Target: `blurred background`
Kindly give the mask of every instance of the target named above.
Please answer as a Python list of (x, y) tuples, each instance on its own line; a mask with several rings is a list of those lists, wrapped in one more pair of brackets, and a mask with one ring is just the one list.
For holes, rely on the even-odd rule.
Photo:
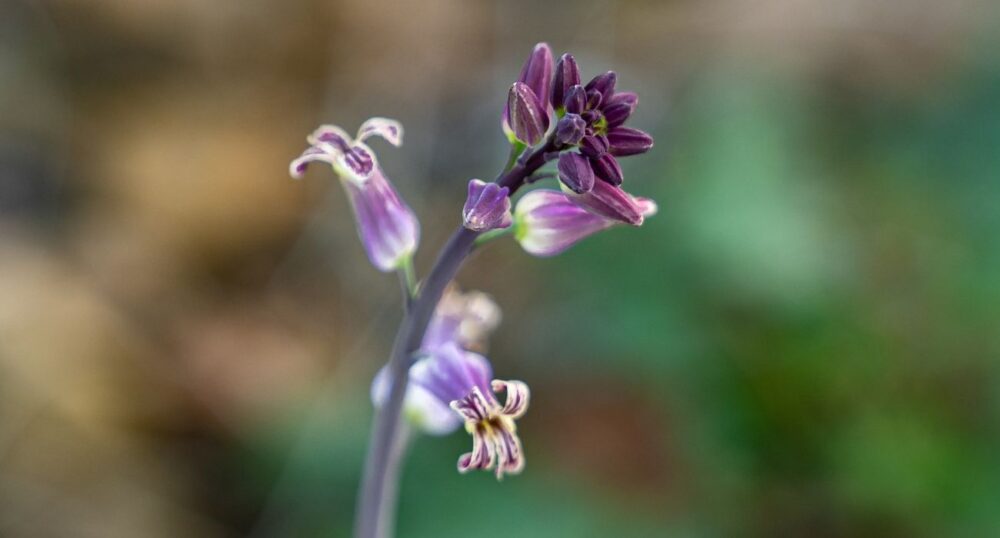
[(640, 92), (641, 105), (631, 124), (657, 136), (655, 151), (623, 162), (629, 191), (657, 199), (662, 212), (640, 229), (620, 228), (595, 236), (555, 259), (531, 259), (511, 241), (500, 241), (467, 264), (459, 283), (492, 293), (506, 314), (489, 352), (499, 377), (527, 380), (535, 400), (520, 428), (529, 464), (525, 474), (498, 483), (488, 474), (458, 476), (453, 466), (470, 441), (464, 434), (417, 440), (402, 482), (399, 536), (652, 537), (981, 537), (1000, 533), (1000, 10), (989, 0), (566, 1), (559, 2), (430, 0), (424, 2), (297, 0), (3, 0), (0, 4), (0, 535), (7, 537), (347, 536), (372, 413), (367, 391), (399, 320), (397, 281), (370, 268), (356, 237), (346, 199), (330, 173), (317, 167), (301, 183), (288, 179), (287, 163), (305, 147), (305, 135), (321, 122), (353, 128), (372, 114), (401, 119), (408, 133), (401, 150), (374, 141), (386, 171), (423, 220), (420, 271), (457, 224), (468, 178), (493, 178), (506, 156), (498, 121), (507, 89), (536, 41), (576, 54), (586, 77), (615, 68), (620, 87)]

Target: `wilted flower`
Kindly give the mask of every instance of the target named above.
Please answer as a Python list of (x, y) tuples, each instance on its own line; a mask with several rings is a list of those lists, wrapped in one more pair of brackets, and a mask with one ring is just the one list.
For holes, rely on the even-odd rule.
[(488, 294), (478, 291), (461, 292), (456, 285), (451, 285), (445, 291), (426, 330), (421, 346), (422, 350), (433, 350), (453, 342), (463, 349), (481, 351), (485, 350), (488, 336), (494, 331), (501, 321), (501, 309)]
[[(528, 253), (536, 256), (547, 257), (561, 253), (579, 241), (595, 233), (621, 223), (620, 222), (589, 210), (578, 204), (574, 198), (567, 194), (552, 190), (538, 189), (523, 196), (515, 209), (515, 238)], [(621, 191), (635, 207), (638, 215), (637, 226), (642, 224), (644, 217), (654, 215), (657, 209), (656, 204), (651, 200), (643, 198), (634, 198)], [(595, 186), (594, 191), (603, 190), (603, 187)]]
[(318, 161), (330, 164), (341, 180), (355, 214), (358, 232), (370, 261), (381, 271), (391, 271), (400, 267), (416, 250), (419, 239), (419, 222), (412, 211), (401, 198), (382, 171), (373, 152), (363, 141), (374, 135), (381, 136), (397, 147), (402, 143), (403, 128), (398, 122), (384, 118), (372, 118), (363, 123), (354, 139), (350, 138), (343, 129), (332, 125), (323, 125), (306, 138), (311, 146), (290, 164), (290, 175), (301, 179), (310, 163)]
[(510, 190), (506, 187), (500, 187), (494, 183), (486, 183), (478, 179), (473, 179), (469, 181), (467, 198), (463, 211), (463, 224), (465, 228), (479, 232), (483, 232), (495, 229), (506, 228), (511, 225), (511, 203), (508, 195)]

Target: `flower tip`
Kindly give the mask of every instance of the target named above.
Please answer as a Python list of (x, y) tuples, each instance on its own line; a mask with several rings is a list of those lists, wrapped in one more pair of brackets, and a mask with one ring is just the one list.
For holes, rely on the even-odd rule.
[(481, 232), (508, 227), (512, 224), (511, 209), (511, 202), (509, 198), (509, 187), (500, 187), (494, 183), (486, 183), (478, 179), (473, 179), (469, 181), (467, 199), (463, 209), (463, 226), (473, 231)]
[(540, 142), (548, 128), (548, 114), (542, 106), (535, 91), (525, 83), (515, 82), (511, 87), (508, 95), (507, 122), (517, 139), (530, 146), (534, 145)]

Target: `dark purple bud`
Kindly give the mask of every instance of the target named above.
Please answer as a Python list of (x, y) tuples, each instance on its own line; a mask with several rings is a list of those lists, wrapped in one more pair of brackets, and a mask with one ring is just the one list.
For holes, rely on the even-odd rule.
[(637, 226), (642, 225), (644, 214), (644, 207), (640, 204), (630, 195), (620, 188), (603, 181), (596, 181), (592, 189), (586, 193), (572, 195), (573, 201), (596, 214), (618, 221)]
[(512, 224), (511, 206), (508, 187), (500, 187), (494, 183), (486, 183), (478, 179), (474, 179), (469, 182), (467, 199), (463, 209), (463, 224), (465, 228), (479, 232), (508, 227)]
[(613, 71), (609, 71), (595, 77), (584, 87), (589, 93), (591, 90), (595, 90), (605, 96), (610, 97), (614, 92), (614, 88), (616, 81), (616, 73)]
[(543, 102), (550, 94), (550, 82), (552, 78), (553, 64), (552, 51), (547, 43), (542, 42), (537, 44), (523, 66), (518, 81), (528, 86), (536, 95), (543, 110), (546, 108)]
[(573, 191), (579, 194), (585, 193), (591, 190), (594, 186), (595, 180), (594, 173), (587, 158), (575, 152), (567, 152), (560, 155), (557, 167), (560, 180), (565, 185)]
[(564, 107), (567, 113), (581, 114), (584, 112), (586, 105), (586, 92), (584, 88), (578, 84), (570, 88), (565, 97)]
[(620, 167), (616, 159), (611, 155), (606, 153), (597, 158), (591, 160), (591, 165), (597, 177), (613, 185), (621, 185), (623, 179), (623, 175)]
[(587, 101), (586, 105), (588, 109), (594, 110), (598, 108), (601, 104), (603, 99), (603, 95), (599, 91), (593, 90), (587, 90), (586, 93)]
[(609, 153), (618, 157), (645, 153), (652, 147), (654, 142), (652, 137), (648, 134), (640, 130), (626, 127), (617, 127), (608, 132), (607, 137), (609, 144)]
[(558, 145), (563, 146), (574, 145), (578, 144), (585, 134), (587, 123), (577, 114), (567, 113), (557, 124), (555, 130), (555, 140)]
[(585, 136), (580, 142), (580, 151), (585, 155), (592, 158), (596, 158), (607, 153), (609, 146), (607, 138), (600, 135), (591, 135), (589, 136)]
[(625, 123), (632, 113), (633, 108), (627, 104), (623, 103), (603, 107), (603, 114), (607, 121), (607, 128), (611, 129), (619, 126)]
[(548, 128), (548, 115), (541, 105), (535, 93), (524, 83), (516, 82), (511, 87), (508, 98), (508, 123), (517, 139), (530, 146), (537, 144), (543, 137)]
[(588, 125), (591, 125), (597, 122), (603, 115), (597, 110), (586, 110), (581, 116)]
[(556, 65), (551, 95), (551, 103), (554, 108), (559, 108), (563, 106), (565, 102), (565, 98), (573, 86), (579, 85), (581, 81), (578, 67), (573, 56), (569, 54), (563, 54)]
[(633, 92), (618, 92), (609, 98), (604, 98), (604, 103), (605, 107), (623, 103), (629, 105), (634, 110), (638, 103), (638, 96)]

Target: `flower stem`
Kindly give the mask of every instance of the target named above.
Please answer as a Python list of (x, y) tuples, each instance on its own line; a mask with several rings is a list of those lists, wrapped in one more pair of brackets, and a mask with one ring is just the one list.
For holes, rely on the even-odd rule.
[[(376, 413), (361, 485), (356, 513), (355, 538), (387, 538), (392, 536), (396, 493), (403, 450), (397, 449), (401, 426), (401, 411), (409, 380), (408, 371), (412, 363), (412, 355), (418, 349), (442, 294), (472, 250), (479, 233), (460, 226), (452, 235), (442, 250), (426, 279), (420, 286), (402, 320), (393, 345), (388, 365), (390, 391), (388, 399)], [(525, 179), (552, 158), (554, 146), (551, 137), (544, 145), (522, 154), (515, 164), (497, 178), (497, 184), (509, 188), (511, 196), (523, 183)]]

